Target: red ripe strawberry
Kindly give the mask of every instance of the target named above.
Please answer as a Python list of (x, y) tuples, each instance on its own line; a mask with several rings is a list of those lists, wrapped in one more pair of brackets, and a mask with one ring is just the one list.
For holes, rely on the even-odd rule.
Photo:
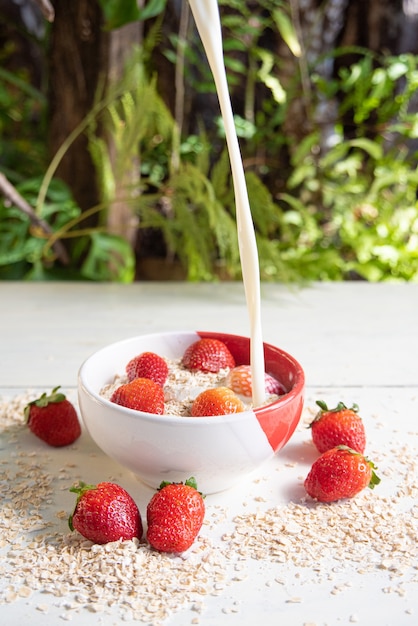
[[(251, 365), (241, 365), (232, 369), (227, 376), (226, 383), (235, 393), (247, 397), (252, 397), (252, 384)], [(265, 372), (265, 391), (267, 395), (282, 395), (286, 393), (285, 387), (276, 379)]]
[(201, 528), (205, 513), (205, 507), (202, 495), (197, 489), (195, 478), (191, 478), (184, 483), (162, 483), (158, 491), (154, 494), (147, 507), (147, 539), (151, 546), (158, 551), (172, 553), (181, 553), (191, 547)]
[(313, 464), (305, 480), (304, 485), (308, 495), (321, 502), (330, 502), (345, 498), (351, 498), (368, 486), (373, 489), (375, 485), (380, 484), (380, 479), (374, 472), (375, 467), (373, 463), (361, 454), (346, 446), (338, 446), (323, 453)]
[(204, 372), (208, 372), (217, 373), (220, 369), (227, 368), (233, 368), (235, 365), (235, 360), (225, 343), (217, 339), (211, 338), (203, 338), (190, 345), (185, 351), (183, 356), (182, 363), (185, 368), (191, 370), (198, 370)]
[(74, 511), (68, 520), (70, 529), (76, 530), (87, 539), (95, 543), (100, 544), (121, 540), (130, 540), (136, 537), (140, 539), (143, 533), (142, 520), (137, 505), (130, 495), (120, 486), (114, 483), (102, 482), (96, 485), (88, 485), (82, 482), (69, 490), (78, 496)]
[(328, 409), (327, 405), (320, 400), (315, 403), (321, 408), (313, 421), (310, 425), (313, 442), (320, 454), (338, 445), (345, 445), (363, 454), (366, 446), (366, 436), (363, 421), (357, 413), (359, 409), (355, 403), (350, 409), (341, 402), (333, 409)]
[(111, 396), (110, 401), (122, 406), (136, 410), (161, 415), (164, 413), (164, 393), (163, 389), (160, 385), (148, 378), (137, 378), (130, 382), (122, 385), (115, 390)]
[(60, 447), (68, 445), (74, 442), (81, 434), (81, 429), (76, 410), (63, 393), (58, 392), (59, 386), (52, 390), (50, 395), (44, 393), (37, 399), (29, 403), (24, 409), (24, 413), (29, 429), (39, 438), (51, 446)]
[(235, 394), (232, 390), (227, 387), (218, 387), (208, 389), (200, 393), (195, 399), (191, 408), (191, 416), (197, 417), (223, 415), (240, 412), (244, 411), (244, 405), (240, 399)]
[(126, 367), (126, 371), (128, 379), (130, 382), (136, 378), (148, 378), (160, 385), (164, 387), (168, 374), (168, 366), (165, 360), (157, 354), (152, 352), (145, 352), (130, 360)]

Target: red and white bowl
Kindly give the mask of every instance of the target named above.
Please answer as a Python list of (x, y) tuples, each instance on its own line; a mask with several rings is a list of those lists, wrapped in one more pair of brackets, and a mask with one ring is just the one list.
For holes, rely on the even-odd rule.
[(181, 358), (186, 348), (200, 338), (210, 337), (222, 340), (229, 348), (235, 358), (237, 365), (249, 363), (250, 341), (247, 337), (211, 332), (190, 332), (186, 331), (141, 335), (106, 346), (89, 357), (80, 368), (78, 385), (79, 403), (83, 422), (94, 441), (106, 454), (133, 472), (145, 483), (156, 489), (162, 481), (184, 481), (192, 475), (196, 478), (199, 490), (207, 494), (222, 491), (229, 488), (261, 466), (288, 442), (298, 424), (302, 411), (305, 378), (302, 367), (291, 355), (272, 345), (264, 344), (266, 371), (284, 384), (287, 393), (268, 405), (236, 414), (208, 417), (184, 417), (165, 415), (161, 416), (129, 409), (111, 402), (100, 394), (101, 388), (112, 382), (116, 373), (123, 374), (128, 361), (141, 352), (152, 351), (171, 359)]

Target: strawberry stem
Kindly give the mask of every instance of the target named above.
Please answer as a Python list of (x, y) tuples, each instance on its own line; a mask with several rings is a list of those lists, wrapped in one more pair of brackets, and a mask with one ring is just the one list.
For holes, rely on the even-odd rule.
[(197, 490), (197, 483), (195, 478), (194, 477), (190, 477), (190, 478), (186, 480), (185, 484)]
[[(181, 482), (165, 481), (161, 482), (160, 486), (158, 487), (158, 491), (162, 490), (165, 487), (172, 484), (177, 484), (181, 485), (183, 484), (192, 488), (198, 491), (197, 482), (195, 478), (196, 477), (189, 477), (184, 483), (180, 481)], [(198, 492), (203, 496), (201, 497), (204, 497), (202, 493)]]
[(89, 484), (82, 482), (84, 481), (79, 481), (77, 484), (72, 486), (69, 491), (77, 494), (77, 499), (75, 507), (73, 513), (69, 516), (68, 520), (68, 524), (71, 531), (75, 530), (74, 529), (73, 524), (73, 515), (78, 503), (84, 494), (89, 490), (96, 489), (96, 485)]
[(352, 407), (348, 408), (344, 403), (340, 401), (335, 408), (332, 409), (328, 408), (327, 404), (323, 401), (321, 400), (317, 400), (316, 403), (320, 408), (322, 412), (337, 412), (348, 409), (356, 413), (358, 413), (359, 409), (359, 406), (355, 403), (353, 403)]
[(66, 396), (62, 392), (58, 392), (59, 386), (54, 388), (49, 395), (45, 392), (38, 398), (32, 401), (27, 404), (24, 410), (24, 415), (27, 422), (30, 415), (30, 407), (34, 405), (40, 408), (44, 408), (45, 407), (52, 403), (59, 403), (65, 400)]
[(80, 480), (77, 484), (72, 486), (69, 490), (70, 492), (78, 494), (78, 498), (77, 501), (81, 498), (83, 494), (90, 490), (95, 489), (96, 489), (96, 485), (88, 484)]
[(374, 470), (377, 469), (374, 463), (368, 459), (366, 457), (366, 460), (369, 465), (372, 469), (372, 472), (370, 482), (368, 486), (370, 489), (374, 489), (374, 487), (378, 485), (381, 481), (380, 477), (378, 476)]

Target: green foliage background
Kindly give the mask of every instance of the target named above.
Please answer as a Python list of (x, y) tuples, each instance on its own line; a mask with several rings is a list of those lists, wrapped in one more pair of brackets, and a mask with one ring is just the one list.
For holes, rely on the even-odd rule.
[[(417, 158), (418, 120), (410, 105), (418, 86), (417, 56), (412, 55), (378, 57), (367, 50), (334, 50), (334, 56), (355, 52), (355, 61), (341, 69), (333, 79), (325, 82), (315, 66), (309, 67), (313, 104), (338, 98), (338, 116), (332, 143), (325, 151), (321, 146), (321, 130), (315, 123), (297, 147), (282, 126), (292, 101), (301, 95), (301, 75), (284, 89), (280, 81), (280, 59), (259, 45), (262, 30), (275, 27), (294, 54), (301, 54), (286, 3), (275, 0), (265, 0), (266, 18), (249, 32), (245, 3), (238, 3), (235, 12), (225, 17), (225, 54), (231, 90), (245, 82), (246, 109), (254, 114), (236, 121), (245, 160), (262, 150), (281, 164), (279, 187), (272, 189), (268, 183), (274, 173), (269, 158), (259, 170), (248, 168), (247, 183), (258, 245), (262, 280), (280, 281), (343, 280), (349, 279), (418, 281), (418, 247)], [(106, 232), (106, 215), (113, 207), (118, 180), (133, 163), (139, 163), (139, 184), (126, 186), (124, 199), (139, 217), (139, 228), (160, 231), (169, 256), (183, 265), (187, 280), (239, 279), (241, 274), (237, 242), (234, 199), (228, 158), (220, 124), (214, 137), (203, 130), (197, 135), (179, 136), (176, 122), (161, 98), (152, 69), (152, 51), (159, 43), (158, 20), (140, 51), (136, 51), (121, 83), (116, 85), (98, 103), (78, 132), (86, 132), (100, 183), (101, 203), (87, 213), (100, 215), (97, 228), (83, 228), (85, 217), (72, 199), (70, 190), (53, 177), (55, 163), (47, 165), (44, 141), (46, 99), (29, 85), (26, 76), (13, 76), (1, 69), (0, 106), (0, 128), (2, 132), (2, 169), (23, 196), (52, 228), (52, 236), (35, 230), (27, 217), (5, 201), (0, 201), (0, 278), (114, 280), (128, 282), (135, 279), (136, 255), (127, 241)], [(133, 20), (157, 16), (165, 9), (165, 1), (153, 0), (140, 10), (135, 1), (101, 1), (109, 29)], [(58, 237), (71, 242), (71, 264), (66, 268), (57, 263), (52, 245)], [(206, 93), (214, 89), (210, 74), (203, 68), (193, 87)], [(97, 131), (99, 122), (104, 125), (116, 148), (116, 161), (110, 158), (108, 145)], [(174, 33), (165, 53), (176, 64), (179, 42)], [(196, 63), (195, 49), (186, 47), (186, 65)], [(248, 65), (239, 61), (245, 35)], [(261, 85), (265, 96), (258, 106), (254, 94)], [(35, 110), (42, 124), (30, 124)], [(7, 133), (11, 120), (17, 133)], [(236, 3), (224, 0), (220, 4), (232, 7)], [(347, 134), (347, 118), (353, 123)]]

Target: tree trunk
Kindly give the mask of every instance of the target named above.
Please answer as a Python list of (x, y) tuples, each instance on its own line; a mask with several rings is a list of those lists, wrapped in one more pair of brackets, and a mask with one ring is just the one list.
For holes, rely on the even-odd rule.
[[(78, 125), (83, 121), (93, 105), (99, 78), (108, 75), (109, 65), (109, 34), (102, 29), (103, 22), (101, 9), (95, 0), (54, 0), (55, 18), (52, 28), (50, 47), (50, 80), (49, 103), (50, 109), (49, 144), (51, 154), (54, 155)], [(96, 205), (99, 200), (94, 168), (88, 149), (86, 136), (82, 132), (69, 147), (59, 165), (57, 175), (69, 185), (76, 201), (82, 209), (86, 210)]]
[[(142, 38), (142, 24), (135, 22), (110, 32), (104, 30), (102, 12), (97, 0), (54, 0), (55, 16), (52, 28), (50, 48), (50, 85), (49, 100), (50, 110), (49, 147), (53, 156), (92, 109), (100, 81), (104, 81), (104, 88), (121, 77), (126, 61), (135, 45), (139, 45)], [(81, 133), (69, 147), (59, 165), (57, 173), (69, 186), (77, 203), (84, 212), (101, 202), (94, 165), (88, 149), (88, 142), (85, 134)], [(129, 207), (117, 198), (121, 195), (117, 190), (116, 201), (109, 211), (107, 217), (109, 231), (123, 236), (133, 244), (136, 236), (136, 222)], [(97, 215), (83, 222), (84, 225), (97, 223)], [(131, 183), (135, 172), (127, 173)], [(110, 154), (114, 148), (109, 141)], [(120, 181), (121, 186), (127, 181)]]
[(380, 53), (387, 52), (396, 54), (398, 42), (400, 37), (400, 25), (403, 13), (403, 0), (350, 0), (342, 33), (339, 44), (343, 46), (358, 45)]
[[(130, 203), (125, 201), (126, 189), (137, 189), (139, 185), (139, 162), (133, 163), (129, 170), (125, 172), (123, 178), (116, 180), (115, 200), (108, 212), (107, 219), (108, 232), (124, 237), (134, 249), (137, 238), (138, 230), (138, 218), (132, 210)], [(142, 40), (142, 23), (134, 22), (111, 32), (109, 43), (109, 82), (113, 83), (119, 80), (123, 74), (126, 63), (134, 47), (139, 45)], [(109, 137), (109, 149), (112, 162), (116, 160), (115, 147)]]

